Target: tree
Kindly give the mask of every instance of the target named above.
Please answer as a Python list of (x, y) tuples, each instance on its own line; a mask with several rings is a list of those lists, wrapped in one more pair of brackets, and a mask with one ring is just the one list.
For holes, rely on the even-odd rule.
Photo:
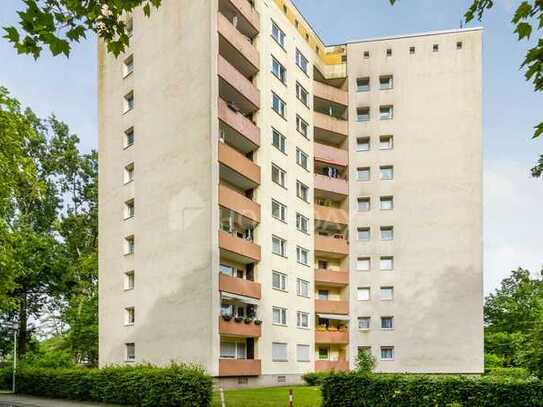
[(359, 373), (363, 373), (367, 374), (372, 373), (375, 368), (376, 361), (374, 357), (369, 350), (363, 349), (359, 349), (355, 363), (355, 371)]

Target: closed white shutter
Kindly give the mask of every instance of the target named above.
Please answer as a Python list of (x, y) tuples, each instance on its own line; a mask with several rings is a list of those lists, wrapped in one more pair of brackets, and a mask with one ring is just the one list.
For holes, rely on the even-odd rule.
[(275, 342), (273, 343), (272, 344), (272, 360), (275, 361), (288, 361), (287, 343), (279, 343)]
[(308, 345), (297, 345), (297, 361), (302, 362), (309, 362), (310, 360), (310, 346)]

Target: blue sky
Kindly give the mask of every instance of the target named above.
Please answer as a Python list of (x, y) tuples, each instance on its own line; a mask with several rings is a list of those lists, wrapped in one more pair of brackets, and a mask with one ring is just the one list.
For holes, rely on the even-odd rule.
[[(526, 83), (519, 68), (528, 44), (517, 42), (512, 34), (513, 28), (509, 22), (518, 0), (499, 0), (480, 25), (485, 27), (484, 66), (484, 136), (485, 154), (484, 177), (484, 203), (485, 291), (489, 292), (513, 269), (521, 266), (537, 271), (543, 266), (543, 213), (543, 180), (530, 179), (529, 170), (543, 149), (543, 140), (531, 141), (532, 127), (543, 119), (543, 94), (534, 93), (530, 84)], [(68, 124), (81, 139), (81, 146), (85, 151), (97, 146), (96, 110), (96, 47), (94, 37), (75, 46), (70, 59), (62, 57), (53, 58), (46, 54), (36, 62), (31, 57), (18, 55), (4, 40), (0, 40), (0, 85), (5, 86), (18, 98), (42, 117), (53, 113)], [(297, 0), (296, 4), (326, 43), (340, 43), (345, 41), (379, 36), (458, 28), (464, 11), (469, 6), (470, 0), (401, 0), (392, 8), (386, 0)], [(16, 10), (21, 8), (22, 0), (2, 0), (0, 7), (0, 26), (16, 23)]]

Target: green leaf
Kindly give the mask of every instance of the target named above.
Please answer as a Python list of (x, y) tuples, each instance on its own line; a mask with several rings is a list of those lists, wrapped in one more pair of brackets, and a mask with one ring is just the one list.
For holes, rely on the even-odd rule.
[(519, 41), (525, 38), (529, 38), (532, 32), (532, 27), (530, 24), (522, 22), (522, 23), (517, 24), (517, 28), (515, 29), (515, 33), (517, 33)]
[(540, 137), (543, 133), (543, 122), (535, 126), (535, 130), (534, 134), (533, 139)]
[(8, 26), (10, 27), (4, 27), (6, 34), (3, 38), (5, 38), (9, 40), (10, 42), (15, 43), (19, 42), (20, 36), (19, 38), (19, 34), (16, 28), (12, 26)]

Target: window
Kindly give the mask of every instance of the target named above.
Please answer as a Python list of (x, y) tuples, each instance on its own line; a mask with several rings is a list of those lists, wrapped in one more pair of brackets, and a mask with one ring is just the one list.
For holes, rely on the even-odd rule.
[(123, 62), (123, 78), (127, 76), (133, 72), (134, 68), (134, 60), (133, 55), (129, 55)]
[(456, 44), (456, 46), (457, 50), (461, 50), (463, 47), (463, 43), (462, 41), (458, 41)]
[(272, 38), (283, 48), (285, 48), (285, 34), (279, 27), (276, 23), (272, 21)]
[(325, 346), (320, 346), (319, 349), (319, 360), (328, 360), (329, 358), (329, 347)]
[(306, 170), (308, 170), (308, 165), (309, 159), (307, 154), (300, 149), (298, 147), (296, 150), (296, 160), (297, 164)]
[(273, 342), (272, 345), (272, 360), (276, 362), (284, 362), (288, 361), (288, 352), (287, 343), (283, 343)]
[(368, 227), (362, 227), (364, 228), (359, 228), (357, 229), (358, 235), (358, 240), (361, 241), (369, 241), (370, 239), (370, 228)]
[(439, 50), (439, 46), (438, 44), (434, 44), (433, 47), (433, 52), (438, 52)]
[(388, 346), (382, 346), (380, 350), (381, 356), (381, 360), (385, 361), (388, 360), (393, 360), (394, 358), (394, 347)]
[(370, 138), (368, 137), (358, 137), (357, 140), (357, 151), (369, 151), (370, 149)]
[(134, 307), (129, 307), (125, 308), (125, 324), (128, 325), (133, 325), (135, 322), (135, 311)]
[(393, 300), (393, 287), (381, 287), (380, 290), (380, 299), (383, 300)]
[(125, 184), (130, 182), (133, 181), (134, 177), (134, 163), (129, 163), (131, 164), (126, 165), (124, 169), (124, 182)]
[(309, 107), (309, 94), (308, 92), (300, 83), (296, 82), (296, 95), (298, 99), (299, 100), (307, 107)]
[(392, 56), (392, 49), (388, 48), (386, 51), (386, 56), (388, 57)]
[(297, 361), (300, 362), (309, 362), (310, 360), (310, 345), (302, 345), (298, 344), (296, 349), (297, 357)]
[(306, 138), (308, 138), (308, 130), (309, 126), (307, 122), (304, 120), (298, 115), (296, 117), (296, 127), (298, 132)]
[(247, 354), (246, 343), (241, 341), (222, 341), (221, 339), (220, 346), (220, 359), (247, 359)]
[(135, 275), (134, 271), (129, 271), (125, 273), (124, 285), (124, 289), (126, 290), (130, 290), (134, 289), (135, 285)]
[(286, 222), (287, 214), (287, 207), (279, 202), (273, 199), (272, 200), (272, 216), (277, 219), (283, 222)]
[(385, 136), (380, 136), (379, 143), (379, 148), (382, 150), (388, 150), (393, 148), (393, 136), (389, 135), (383, 135)]
[(385, 197), (380, 197), (380, 209), (383, 210), (392, 210), (393, 208), (393, 197), (391, 196), (383, 196)]
[(123, 97), (123, 112), (125, 113), (133, 109), (134, 107), (134, 93), (135, 92), (131, 91)]
[(370, 108), (368, 107), (359, 107), (361, 108), (357, 108), (357, 121), (360, 122), (365, 122), (370, 120)]
[(393, 106), (389, 106), (391, 105), (387, 106), (380, 106), (379, 110), (380, 114), (380, 120), (391, 120), (393, 117)]
[(287, 308), (273, 307), (272, 310), (273, 324), (282, 325), (286, 326), (287, 324)]
[(272, 236), (272, 251), (273, 253), (281, 256), (286, 257), (287, 253), (287, 244), (286, 240), (283, 239), (276, 236)]
[(308, 233), (308, 231), (309, 219), (298, 212), (296, 215), (296, 226), (298, 230), (304, 233)]
[(296, 251), (297, 253), (297, 261), (299, 264), (308, 265), (309, 261), (309, 251), (306, 249), (299, 246), (298, 246)]
[(236, 274), (236, 269), (233, 267), (229, 265), (220, 264), (219, 267), (219, 272), (228, 276), (234, 277)]
[(387, 271), (393, 270), (393, 257), (388, 256), (384, 256), (380, 258), (380, 270)]
[(369, 59), (370, 55), (370, 52), (368, 51), (364, 51), (363, 54), (364, 59)]
[(125, 22), (125, 28), (127, 36), (130, 37), (133, 35), (133, 20), (132, 16), (128, 16)]
[(134, 236), (127, 236), (129, 237), (125, 237), (125, 252), (124, 250), (125, 255), (129, 255), (134, 254), (135, 248), (135, 240)]
[(286, 110), (286, 105), (284, 101), (276, 94), (272, 91), (272, 109), (278, 114), (282, 117), (285, 118)]
[(318, 289), (318, 299), (320, 300), (327, 301), (329, 298), (329, 292), (328, 290), (324, 290), (320, 289), (319, 291)]
[(277, 184), (283, 187), (284, 189), (286, 186), (286, 171), (285, 171), (276, 165), (272, 163), (272, 181)]
[(308, 70), (308, 61), (302, 53), (297, 49), (296, 50), (296, 63), (299, 68), (305, 73), (307, 74)]
[(133, 217), (135, 212), (134, 201), (134, 199), (129, 199), (131, 200), (126, 201), (124, 205), (124, 218), (125, 220)]
[(283, 273), (281, 273), (277, 271), (273, 271), (272, 274), (272, 287), (277, 290), (286, 291), (287, 289), (287, 275)]
[(393, 329), (393, 317), (381, 317), (381, 329), (389, 330)]
[(309, 313), (298, 311), (297, 314), (297, 327), (299, 328), (308, 329), (309, 327)]
[(363, 198), (358, 198), (357, 201), (358, 205), (357, 207), (359, 212), (366, 212), (370, 211), (371, 207), (371, 202), (369, 197), (365, 197)]
[(357, 180), (360, 181), (369, 181), (370, 179), (370, 168), (368, 167), (364, 167), (360, 168), (357, 168)]
[(327, 270), (328, 268), (328, 262), (323, 260), (318, 260), (318, 269), (323, 270)]
[(388, 226), (386, 227), (381, 227), (380, 230), (381, 236), (381, 240), (389, 241), (393, 240), (393, 228), (392, 226)]
[(125, 346), (125, 351), (126, 361), (133, 361), (136, 359), (135, 350), (135, 343), (126, 343)]
[(134, 143), (134, 128), (132, 127), (128, 128), (130, 129), (125, 130), (124, 135), (124, 148), (126, 148), (132, 146)]
[(369, 317), (358, 317), (358, 329), (361, 330), (369, 330), (370, 328), (371, 318)]
[(381, 166), (380, 169), (380, 176), (381, 180), (392, 180), (394, 175), (393, 166)]
[(357, 291), (357, 299), (360, 301), (369, 301), (370, 299), (370, 288), (368, 287), (364, 287), (362, 288), (358, 288)]
[(361, 258), (357, 258), (357, 260), (356, 267), (357, 271), (370, 271), (371, 263), (371, 259), (368, 257), (359, 257)]
[(286, 149), (286, 137), (279, 132), (275, 129), (272, 129), (272, 145), (277, 148), (277, 149), (283, 153), (285, 153)]
[(370, 90), (370, 79), (369, 77), (365, 77), (363, 78), (357, 78), (357, 82), (356, 80), (357, 86), (357, 91), (360, 92), (366, 92)]
[(415, 54), (416, 50), (417, 49), (413, 46), (412, 45), (409, 49), (410, 54), (413, 55)]
[(286, 73), (287, 73), (286, 69), (276, 58), (272, 56), (272, 71), (273, 75), (277, 77), (283, 84), (286, 84)]
[(309, 282), (305, 280), (299, 279), (297, 279), (297, 295), (303, 297), (309, 298), (310, 297), (309, 292)]
[(393, 76), (391, 75), (387, 75), (385, 76), (381, 76), (380, 79), (380, 90), (388, 90), (393, 88)]
[(308, 199), (309, 193), (309, 188), (304, 184), (299, 181), (297, 181), (297, 197), (307, 202), (309, 202), (309, 197)]

